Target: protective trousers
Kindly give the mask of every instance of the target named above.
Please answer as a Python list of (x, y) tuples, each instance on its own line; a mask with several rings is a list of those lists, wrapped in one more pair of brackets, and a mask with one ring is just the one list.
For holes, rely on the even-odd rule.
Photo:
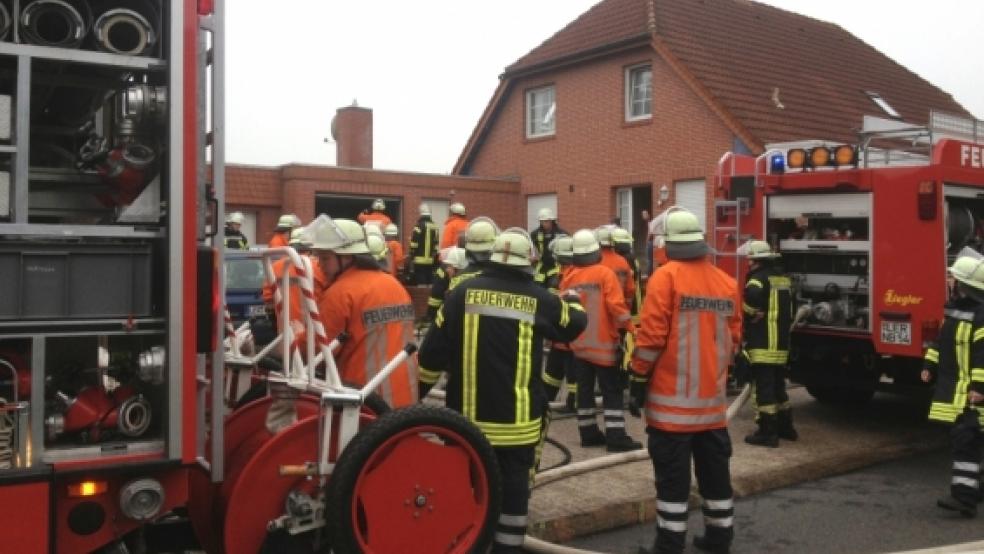
[(534, 463), (535, 447), (532, 445), (519, 447), (496, 447), (495, 451), (500, 470), (502, 482), (502, 504), (491, 554), (518, 554), (522, 552), (522, 546), (528, 523), (528, 504), (530, 492), (530, 472)]
[(574, 356), (577, 370), (577, 418), (579, 429), (583, 436), (586, 429), (597, 428), (596, 412), (594, 394), (596, 378), (601, 391), (604, 413), (605, 433), (608, 438), (625, 435), (624, 404), (623, 392), (624, 386), (621, 376), (621, 371), (614, 367), (599, 366)]
[(785, 366), (774, 364), (752, 364), (750, 369), (753, 387), (753, 405), (758, 413), (770, 414), (774, 415), (779, 412), (790, 408), (789, 398), (786, 389), (785, 374)]
[(414, 277), (416, 285), (431, 285), (433, 282), (433, 277), (434, 273), (433, 266), (428, 264), (420, 264), (418, 263), (414, 265)]
[(703, 499), (702, 509), (705, 526), (705, 544), (723, 549), (731, 544), (733, 537), (733, 494), (730, 479), (729, 461), (732, 449), (727, 429), (717, 429), (695, 433), (678, 433), (659, 430), (649, 427), (648, 431), (648, 451), (654, 467), (657, 493), (657, 534), (654, 552), (662, 554), (676, 554), (684, 551), (687, 527), (692, 460), (700, 494)]
[(544, 380), (547, 386), (546, 389), (548, 399), (552, 401), (556, 399), (557, 392), (565, 379), (566, 385), (569, 396), (575, 395), (577, 390), (576, 373), (573, 360), (573, 353), (567, 349), (563, 349), (552, 346), (548, 354), (544, 370), (545, 375)]
[(951, 430), (952, 467), (951, 492), (952, 497), (970, 506), (982, 501), (982, 494), (980, 489), (981, 481), (981, 451), (983, 435), (981, 429), (978, 410), (967, 408), (956, 420)]

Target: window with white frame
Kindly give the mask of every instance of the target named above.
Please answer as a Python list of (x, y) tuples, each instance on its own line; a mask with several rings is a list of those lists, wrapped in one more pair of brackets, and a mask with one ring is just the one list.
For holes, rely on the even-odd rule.
[(527, 114), (526, 137), (531, 138), (553, 135), (555, 131), (555, 114), (556, 110), (555, 91), (553, 85), (529, 90), (526, 93)]
[(625, 117), (627, 121), (649, 119), (652, 115), (652, 70), (650, 64), (627, 67), (625, 75)]

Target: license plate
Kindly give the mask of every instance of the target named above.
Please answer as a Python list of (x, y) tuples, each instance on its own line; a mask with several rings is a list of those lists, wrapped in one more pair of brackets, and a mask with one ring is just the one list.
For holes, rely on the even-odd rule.
[(262, 305), (249, 305), (247, 314), (249, 318), (250, 317), (261, 316), (265, 314), (265, 307)]
[(911, 322), (887, 321), (882, 321), (881, 326), (881, 341), (886, 344), (912, 345), (911, 332)]

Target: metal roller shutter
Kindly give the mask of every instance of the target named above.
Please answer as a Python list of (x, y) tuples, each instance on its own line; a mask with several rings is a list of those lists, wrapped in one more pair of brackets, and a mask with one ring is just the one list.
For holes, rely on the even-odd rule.
[(707, 232), (706, 221), (706, 184), (704, 180), (678, 181), (675, 186), (676, 198), (676, 205), (683, 207), (691, 211), (697, 216), (702, 228)]

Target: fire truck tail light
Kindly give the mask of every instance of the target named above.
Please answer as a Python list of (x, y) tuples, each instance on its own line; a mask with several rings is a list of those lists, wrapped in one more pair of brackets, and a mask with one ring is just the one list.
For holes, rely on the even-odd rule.
[(198, 11), (199, 15), (211, 15), (214, 11), (214, 0), (198, 0)]
[(68, 486), (68, 497), (72, 498), (89, 497), (105, 493), (108, 487), (106, 481), (85, 481), (69, 485)]
[(935, 181), (924, 181), (919, 183), (918, 190), (918, 195), (917, 202), (919, 219), (924, 220), (934, 220), (937, 215), (937, 203), (936, 185)]
[(830, 163), (832, 156), (830, 149), (826, 147), (815, 147), (809, 151), (810, 164), (813, 168), (826, 166)]
[(787, 156), (787, 166), (791, 169), (805, 169), (807, 162), (807, 152), (803, 149), (793, 149), (788, 151)]

